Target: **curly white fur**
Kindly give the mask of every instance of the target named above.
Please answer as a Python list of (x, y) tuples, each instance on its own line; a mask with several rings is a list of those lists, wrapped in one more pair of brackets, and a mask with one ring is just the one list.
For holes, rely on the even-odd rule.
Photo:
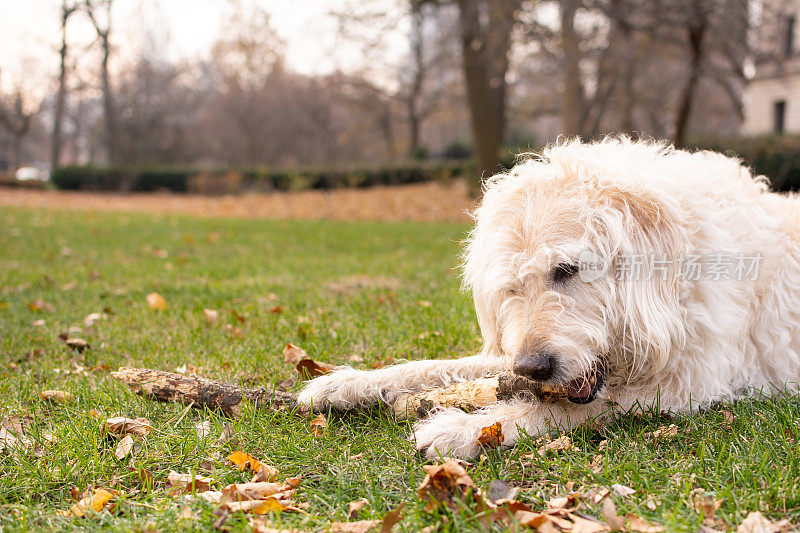
[[(471, 290), (485, 344), (480, 355), (459, 360), (412, 362), (375, 371), (342, 370), (311, 381), (299, 395), (303, 405), (349, 407), (393, 399), (401, 393), (472, 379), (494, 370), (511, 369), (515, 358), (545, 348), (557, 355), (556, 370), (549, 383), (564, 384), (583, 375), (602, 363), (608, 370), (603, 397), (625, 410), (657, 401), (662, 409), (681, 411), (759, 390), (796, 389), (800, 371), (800, 202), (796, 197), (769, 193), (765, 179), (753, 176), (738, 160), (711, 152), (689, 153), (661, 143), (614, 137), (592, 143), (564, 141), (488, 180), (464, 256), (464, 285)], [(501, 402), (471, 414), (450, 409), (439, 411), (415, 426), (415, 442), (431, 459), (439, 454), (471, 456), (478, 452), (477, 438), (482, 428), (501, 421), (506, 444), (515, 444), (522, 434), (540, 435), (554, 426), (569, 427), (606, 412), (603, 400), (586, 405)], [(698, 279), (658, 276), (629, 280), (608, 275), (588, 284), (574, 279), (555, 286), (551, 272), (561, 263), (574, 263), (583, 250), (591, 250), (612, 266), (635, 253), (677, 258), (690, 254), (746, 254), (762, 258), (755, 279)]]

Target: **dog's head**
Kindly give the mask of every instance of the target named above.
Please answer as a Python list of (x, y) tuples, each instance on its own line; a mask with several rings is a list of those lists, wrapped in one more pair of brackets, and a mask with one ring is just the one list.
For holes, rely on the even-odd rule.
[[(651, 256), (676, 257), (686, 241), (677, 203), (645, 189), (634, 179), (617, 179), (607, 174), (603, 166), (581, 158), (583, 145), (574, 142), (546, 152), (544, 158), (521, 163), (508, 174), (488, 179), (483, 200), (475, 214), (476, 224), (467, 244), (464, 265), (464, 284), (472, 290), (487, 354), (506, 358), (514, 372), (542, 383), (565, 388), (570, 402), (590, 403), (604, 384), (615, 385), (654, 376), (668, 364), (667, 357), (675, 344), (683, 342), (684, 328), (678, 280), (642, 275), (621, 279), (616, 274), (619, 263), (627, 257), (642, 257), (645, 264)], [(613, 158), (615, 145), (609, 144), (607, 157)]]

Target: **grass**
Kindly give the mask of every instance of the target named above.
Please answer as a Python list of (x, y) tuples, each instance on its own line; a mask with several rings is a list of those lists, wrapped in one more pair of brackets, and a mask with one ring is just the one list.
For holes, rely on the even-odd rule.
[[(108, 376), (109, 371), (123, 365), (168, 369), (192, 363), (203, 376), (239, 383), (273, 385), (294, 375), (280, 357), (284, 342), (302, 345), (313, 358), (347, 364), (355, 354), (364, 360), (354, 365), (367, 368), (377, 361), (469, 355), (481, 345), (469, 297), (459, 292), (455, 257), (466, 227), (446, 224), (247, 221), (145, 215), (43, 211), (3, 207), (0, 220), (0, 416), (29, 415), (28, 435), (40, 449), (0, 452), (0, 530), (208, 530), (217, 518), (212, 504), (191, 501), (196, 519), (179, 519), (182, 503), (167, 494), (166, 477), (169, 470), (213, 476), (221, 485), (248, 479), (224, 460), (233, 450), (243, 450), (291, 475), (304, 476), (296, 500), (307, 504), (306, 512), (270, 516), (275, 527), (319, 530), (347, 518), (347, 502), (367, 498), (361, 519), (380, 518), (405, 501), (405, 515), (397, 530), (416, 531), (430, 525), (444, 531), (485, 530), (467, 506), (455, 511), (428, 513), (415, 492), (425, 473), (409, 439), (409, 425), (396, 422), (382, 409), (329, 417), (329, 427), (317, 438), (306, 420), (287, 413), (247, 410), (237, 419), (138, 398)], [(800, 523), (800, 404), (795, 397), (741, 401), (727, 410), (669, 419), (653, 414), (624, 417), (605, 428), (584, 426), (569, 433), (578, 450), (522, 458), (540, 445), (531, 438), (512, 451), (489, 450), (467, 468), (479, 488), (498, 478), (522, 488), (519, 498), (538, 508), (557, 494), (620, 483), (638, 491), (627, 499), (614, 496), (620, 514), (635, 513), (672, 531), (696, 531), (702, 521), (692, 504), (692, 493), (700, 488), (723, 500), (716, 528), (733, 530), (751, 510)], [(141, 447), (120, 462), (114, 456), (115, 441), (104, 436), (99, 425), (104, 416), (147, 417), (157, 430), (139, 441)], [(114, 509), (85, 520), (57, 515), (90, 485), (123, 491)], [(73, 403), (55, 406), (38, 397), (44, 389), (64, 389), (77, 397)], [(58, 339), (60, 332), (71, 330), (93, 347), (78, 355)], [(156, 290), (170, 303), (165, 312), (149, 310), (144, 297)], [(674, 438), (655, 439), (647, 433), (672, 422), (680, 429)], [(235, 531), (249, 529), (244, 515), (232, 515), (225, 526)], [(103, 311), (109, 316), (92, 327), (82, 325), (85, 315)], [(228, 423), (236, 439), (219, 446), (214, 440)], [(211, 437), (199, 439), (194, 426), (205, 420), (212, 424)], [(202, 309), (220, 310), (220, 324), (208, 326)], [(37, 299), (49, 303), (53, 311), (35, 311), (27, 305)], [(602, 455), (602, 469), (593, 473), (590, 463)], [(141, 483), (142, 469), (152, 474), (153, 483)], [(589, 506), (584, 512), (598, 517), (599, 509)]]

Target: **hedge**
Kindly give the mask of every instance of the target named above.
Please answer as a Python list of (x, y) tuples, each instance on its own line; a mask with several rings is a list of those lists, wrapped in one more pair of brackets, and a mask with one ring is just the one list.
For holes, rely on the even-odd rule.
[[(475, 169), (469, 160), (417, 160), (380, 166), (324, 168), (306, 167), (279, 169), (266, 167), (244, 168), (206, 169), (191, 167), (155, 167), (139, 168), (83, 166), (70, 166), (57, 169), (51, 175), (52, 182), (59, 188), (101, 191), (151, 191), (162, 190), (211, 194), (234, 194), (247, 191), (322, 189), (404, 184), (447, 179), (456, 176), (471, 176)], [(777, 191), (800, 190), (800, 136), (764, 136), (747, 138), (740, 137), (710, 140), (695, 140), (690, 149), (710, 149), (738, 156), (758, 174), (767, 176)], [(510, 167), (514, 160), (513, 156), (504, 159), (503, 164)]]
[(404, 184), (447, 179), (452, 177), (469, 175), (473, 170), (470, 161), (443, 160), (439, 161), (413, 161), (400, 164), (372, 167), (358, 167), (326, 168), (303, 167), (290, 169), (275, 169), (264, 167), (240, 169), (207, 169), (180, 167), (125, 168), (121, 167), (69, 166), (56, 169), (51, 175), (52, 182), (60, 189), (103, 191), (149, 191), (164, 190), (178, 192), (186, 191), (217, 194), (250, 191), (324, 189)]
[(741, 158), (756, 174), (766, 176), (770, 181), (772, 188), (779, 191), (795, 191), (800, 190), (800, 136), (770, 136), (725, 138), (713, 140), (697, 141), (692, 143), (692, 148), (714, 150)]

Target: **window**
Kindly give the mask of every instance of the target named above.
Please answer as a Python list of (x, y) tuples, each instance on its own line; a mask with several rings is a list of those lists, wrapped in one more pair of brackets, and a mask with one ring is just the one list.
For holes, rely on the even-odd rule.
[(795, 28), (796, 22), (796, 18), (794, 15), (787, 17), (786, 24), (786, 29), (784, 37), (785, 38), (784, 45), (784, 52), (786, 56), (791, 56), (794, 52)]
[(773, 132), (779, 134), (784, 133), (785, 124), (786, 102), (785, 100), (781, 100), (774, 103), (773, 112)]

